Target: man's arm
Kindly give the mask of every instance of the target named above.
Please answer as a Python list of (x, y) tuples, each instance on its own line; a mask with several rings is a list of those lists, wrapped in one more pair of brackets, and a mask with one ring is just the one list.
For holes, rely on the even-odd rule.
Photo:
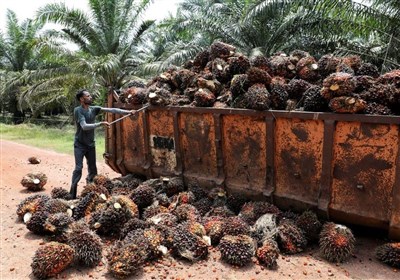
[(135, 110), (127, 110), (116, 108), (111, 108), (101, 107), (101, 111), (108, 112), (106, 113), (120, 114), (124, 115), (128, 114), (132, 114), (135, 113)]
[(82, 128), (82, 130), (86, 131), (87, 130), (92, 130), (102, 125), (109, 126), (109, 123), (107, 122), (99, 122), (92, 124), (87, 124), (85, 120), (84, 119), (79, 122), (81, 123), (79, 123)]

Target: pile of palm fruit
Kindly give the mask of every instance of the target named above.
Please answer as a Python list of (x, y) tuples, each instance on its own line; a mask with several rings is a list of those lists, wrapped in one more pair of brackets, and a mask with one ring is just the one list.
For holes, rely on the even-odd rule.
[[(207, 259), (211, 248), (216, 248), (220, 254), (220, 260), (236, 267), (242, 267), (254, 262), (269, 268), (277, 267), (277, 259), (280, 254), (296, 254), (303, 251), (309, 246), (319, 245), (321, 255), (330, 262), (344, 262), (354, 255), (355, 238), (350, 228), (333, 222), (320, 220), (311, 209), (300, 213), (285, 211), (266, 201), (250, 201), (229, 193), (220, 187), (206, 191), (195, 183), (185, 184), (180, 177), (148, 179), (130, 174), (119, 178), (110, 179), (103, 175), (96, 176), (94, 182), (85, 186), (77, 200), (71, 200), (68, 191), (62, 188), (52, 188), (51, 195), (41, 194), (30, 195), (18, 204), (17, 211), (18, 218), (25, 223), (28, 230), (36, 234), (45, 236), (48, 241), (36, 251), (31, 264), (33, 275), (41, 279), (55, 276), (70, 266), (96, 267), (101, 262), (107, 263), (107, 269), (110, 275), (117, 278), (124, 278), (141, 271), (144, 265), (161, 259), (166, 255), (193, 262)], [(383, 262), (396, 267), (400, 267), (400, 243), (387, 243), (377, 248), (376, 257)]]
[(154, 78), (146, 84), (134, 81), (119, 93), (120, 102), (140, 105), (148, 102), (157, 106), (190, 106), (224, 108), (228, 107), (261, 110), (289, 110), (323, 112), (376, 114), (381, 115), (400, 115), (400, 70), (395, 70), (381, 75), (375, 65), (363, 61), (359, 56), (355, 55), (340, 57), (329, 54), (321, 56), (318, 60), (307, 52), (299, 50), (294, 50), (288, 54), (281, 52), (270, 57), (258, 56), (249, 58), (238, 52), (234, 46), (216, 41), (208, 48), (198, 53), (193, 60), (188, 61), (180, 68), (172, 68)]

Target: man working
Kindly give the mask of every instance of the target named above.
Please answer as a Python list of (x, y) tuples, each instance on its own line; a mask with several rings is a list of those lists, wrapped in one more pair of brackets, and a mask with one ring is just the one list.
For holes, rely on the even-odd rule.
[(77, 129), (75, 134), (74, 143), (75, 168), (72, 175), (72, 181), (70, 193), (74, 200), (77, 196), (77, 186), (82, 176), (83, 162), (83, 158), (86, 157), (88, 168), (88, 175), (86, 179), (87, 183), (92, 182), (94, 177), (97, 175), (96, 156), (94, 133), (94, 129), (100, 125), (109, 126), (110, 124), (104, 121), (95, 123), (96, 116), (102, 111), (117, 114), (131, 114), (135, 113), (135, 110), (130, 111), (116, 108), (106, 108), (99, 106), (90, 106), (92, 103), (92, 98), (90, 94), (86, 89), (82, 89), (76, 94), (76, 98), (80, 103), (80, 105), (74, 109), (74, 120)]

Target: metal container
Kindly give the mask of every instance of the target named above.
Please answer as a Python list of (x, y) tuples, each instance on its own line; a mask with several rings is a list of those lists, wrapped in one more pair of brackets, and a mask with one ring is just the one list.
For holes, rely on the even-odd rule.
[[(205, 188), (222, 185), (229, 192), (237, 193), (253, 199), (270, 201), (284, 209), (302, 210), (312, 209), (335, 221), (385, 229), (393, 239), (400, 239), (400, 179), (399, 160), (399, 131), (400, 117), (284, 111), (255, 111), (251, 110), (180, 107), (150, 107), (146, 110), (113, 125), (107, 132), (105, 160), (113, 170), (122, 174), (133, 173), (145, 175), (149, 178), (164, 176), (182, 176), (186, 182), (194, 181)], [(119, 103), (109, 96), (108, 107), (135, 109), (132, 105)], [(108, 122), (119, 117), (108, 115)]]

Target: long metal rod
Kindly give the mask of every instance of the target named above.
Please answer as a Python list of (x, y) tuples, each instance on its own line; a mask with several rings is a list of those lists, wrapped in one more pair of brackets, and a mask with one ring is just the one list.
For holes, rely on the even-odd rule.
[(137, 110), (132, 114), (128, 114), (111, 122), (108, 124), (110, 125), (118, 122), (128, 117), (135, 115), (135, 114), (148, 108), (150, 106), (148, 105), (145, 106)]

